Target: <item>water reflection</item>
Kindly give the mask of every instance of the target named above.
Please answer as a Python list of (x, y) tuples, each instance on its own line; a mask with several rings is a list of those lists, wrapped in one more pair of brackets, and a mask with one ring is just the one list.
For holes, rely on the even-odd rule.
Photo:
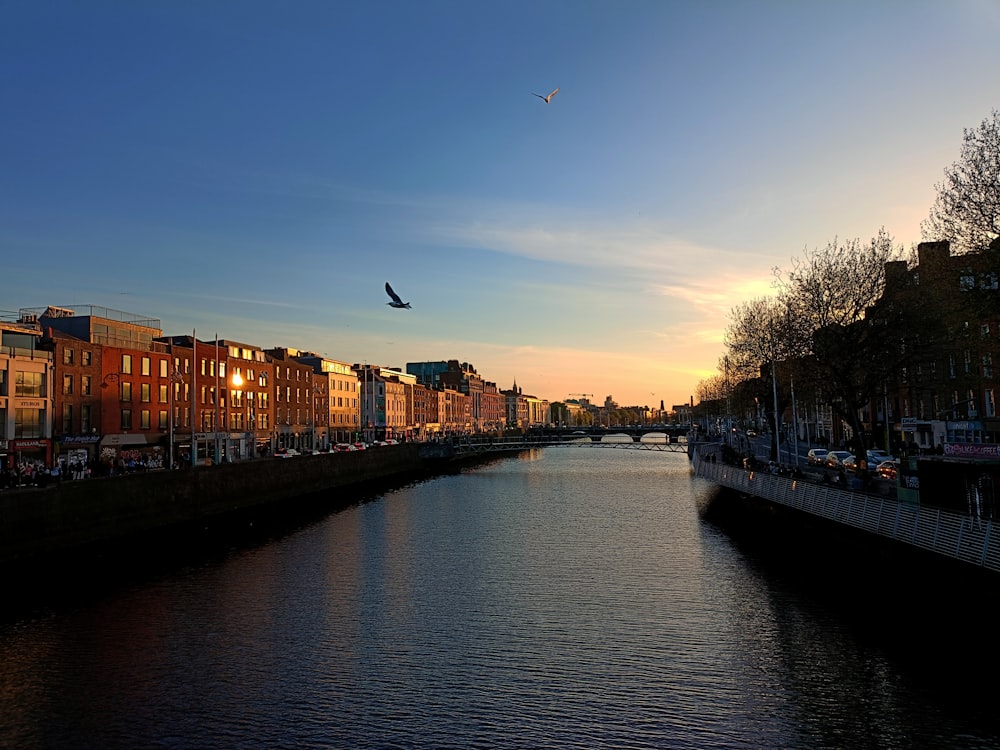
[(867, 595), (856, 602), (807, 548), (789, 566), (788, 550), (753, 532), (750, 520), (725, 523), (711, 513), (713, 488), (693, 477), (683, 454), (563, 448), (532, 452), (531, 460), (509, 460), (394, 491), (376, 502), (360, 504), (295, 532), (141, 582), (110, 588), (69, 610), (0, 627), (0, 746), (21, 747), (444, 747), (841, 747), (990, 746), (999, 740), (994, 720), (966, 703), (946, 700), (953, 688), (913, 678), (921, 661), (892, 651), (881, 614)]

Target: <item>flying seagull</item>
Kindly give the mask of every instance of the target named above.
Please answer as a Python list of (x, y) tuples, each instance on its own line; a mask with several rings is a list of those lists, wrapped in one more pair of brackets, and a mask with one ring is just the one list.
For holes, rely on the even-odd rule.
[(536, 96), (542, 99), (545, 103), (549, 103), (554, 95), (559, 91), (559, 87), (556, 87), (553, 91), (546, 96), (543, 96), (533, 92), (532, 93)]
[(410, 309), (411, 307), (410, 303), (404, 303), (398, 295), (394, 291), (388, 282), (386, 282), (385, 287), (387, 294), (391, 297), (392, 301), (387, 303), (389, 305), (394, 308), (403, 308)]

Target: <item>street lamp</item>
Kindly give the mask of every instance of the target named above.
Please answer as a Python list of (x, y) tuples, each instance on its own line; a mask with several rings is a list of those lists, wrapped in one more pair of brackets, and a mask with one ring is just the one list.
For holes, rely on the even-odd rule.
[(312, 417), (312, 445), (311, 447), (314, 452), (318, 449), (316, 447), (317, 427), (316, 408), (317, 396), (321, 396), (323, 393), (323, 389), (320, 384), (313, 384), (312, 389), (313, 397), (311, 405), (312, 409), (311, 413)]
[(233, 386), (240, 391), (241, 399), (244, 403), (245, 407), (245, 440), (247, 457), (251, 456), (250, 440), (251, 440), (249, 428), (250, 416), (249, 399), (246, 398), (246, 394), (242, 389), (245, 382), (238, 370), (233, 372), (232, 381)]
[(174, 394), (175, 384), (179, 384), (184, 379), (175, 367), (168, 377), (168, 421), (169, 425), (168, 446), (168, 466), (171, 471), (174, 467)]

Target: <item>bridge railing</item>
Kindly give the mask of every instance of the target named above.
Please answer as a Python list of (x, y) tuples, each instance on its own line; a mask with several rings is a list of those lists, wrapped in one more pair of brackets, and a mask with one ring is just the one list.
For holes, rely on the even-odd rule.
[(1000, 571), (1000, 535), (993, 534), (992, 521), (946, 510), (902, 502), (897, 500), (754, 470), (748, 470), (709, 459), (718, 446), (702, 445), (692, 453), (695, 475), (719, 485), (920, 548), (995, 571)]

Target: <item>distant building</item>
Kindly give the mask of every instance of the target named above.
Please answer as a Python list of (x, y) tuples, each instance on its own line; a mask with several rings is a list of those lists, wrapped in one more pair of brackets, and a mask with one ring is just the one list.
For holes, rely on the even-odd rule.
[(25, 323), (0, 322), (0, 468), (5, 468), (22, 461), (38, 461), (51, 465), (53, 458), (53, 384), (55, 377), (53, 353), (43, 348), (41, 332), (31, 322)]
[(309, 352), (298, 352), (296, 359), (312, 367), (314, 383), (320, 380), (325, 381), (326, 403), (316, 402), (317, 424), (326, 423), (329, 444), (352, 442), (360, 438), (360, 387), (357, 372), (347, 363), (331, 359)]

